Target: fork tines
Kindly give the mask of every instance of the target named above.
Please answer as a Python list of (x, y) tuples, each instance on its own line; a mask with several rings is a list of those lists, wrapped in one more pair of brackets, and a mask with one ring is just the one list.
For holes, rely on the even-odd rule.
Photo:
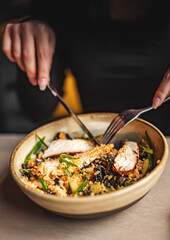
[(113, 119), (113, 120), (107, 129), (105, 133), (102, 138), (101, 142), (104, 144), (108, 144), (112, 139), (113, 137), (125, 124), (124, 120), (118, 115)]

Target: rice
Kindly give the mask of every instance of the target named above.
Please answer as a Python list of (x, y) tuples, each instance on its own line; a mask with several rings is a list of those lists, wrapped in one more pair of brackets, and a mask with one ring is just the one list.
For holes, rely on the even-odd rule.
[[(156, 164), (159, 164), (160, 160), (154, 161), (153, 154), (147, 153), (145, 150), (152, 147), (147, 144), (145, 137), (141, 141), (142, 146), (133, 143), (138, 151), (134, 152), (134, 155), (128, 155), (130, 165), (132, 165), (130, 161), (136, 156), (135, 160), (135, 167), (131, 168), (123, 168), (117, 164), (124, 164), (124, 161), (119, 161), (118, 154), (123, 152), (124, 148), (116, 149), (113, 144), (104, 145), (87, 150), (81, 153), (75, 153), (71, 155), (69, 153), (65, 154), (61, 154), (58, 156), (54, 156), (46, 158), (44, 156), (44, 152), (47, 148), (42, 146), (41, 150), (36, 153), (30, 155), (30, 157), (26, 164), (22, 164), (21, 174), (22, 172), (21, 180), (24, 182), (25, 186), (42, 192), (46, 194), (52, 194), (61, 197), (74, 197), (93, 196), (101, 194), (105, 194), (122, 189), (137, 182), (152, 170)], [(55, 136), (62, 136), (64, 140), (68, 134), (58, 134)], [(126, 171), (121, 171), (122, 168)]]

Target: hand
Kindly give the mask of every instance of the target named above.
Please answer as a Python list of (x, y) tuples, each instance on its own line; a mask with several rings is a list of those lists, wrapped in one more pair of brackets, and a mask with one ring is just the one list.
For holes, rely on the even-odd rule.
[(155, 108), (159, 107), (162, 103), (163, 101), (166, 97), (170, 96), (170, 68), (169, 68), (161, 82), (155, 94), (153, 100), (153, 104), (151, 105)]
[(26, 72), (29, 80), (32, 85), (36, 85), (38, 84), (41, 90), (45, 90), (47, 84), (50, 79), (50, 73), (52, 62), (53, 57), (55, 49), (55, 43), (56, 41), (54, 32), (50, 26), (42, 21), (35, 20), (26, 22), (14, 24), (7, 24), (4, 33), (2, 41), (2, 48), (4, 52), (10, 61), (16, 62), (21, 69)]

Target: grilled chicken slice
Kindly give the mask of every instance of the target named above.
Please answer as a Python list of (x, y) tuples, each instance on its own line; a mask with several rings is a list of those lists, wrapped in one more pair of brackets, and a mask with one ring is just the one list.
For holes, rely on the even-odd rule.
[(33, 171), (32, 169), (32, 173), (33, 175), (42, 176), (48, 176), (56, 174), (55, 171), (56, 169), (59, 165), (59, 161), (57, 160), (49, 160), (51, 161), (45, 160), (47, 161), (43, 162), (37, 166), (34, 166)]
[(44, 153), (44, 158), (55, 156), (59, 156), (59, 155), (64, 153), (73, 154), (77, 153), (84, 152), (94, 147), (95, 146), (93, 142), (89, 140), (77, 139), (71, 139), (73, 140), (67, 139), (60, 139), (53, 141), (49, 146), (49, 147)]
[(135, 167), (138, 161), (139, 157), (139, 148), (136, 142), (131, 141), (127, 141), (123, 146), (118, 152), (117, 156), (115, 157), (114, 164), (114, 168), (117, 172), (126, 174), (127, 173), (130, 171), (134, 170)]
[(112, 144), (107, 144), (109, 145), (105, 145), (94, 147), (94, 148), (87, 151), (83, 153), (77, 154), (74, 156), (79, 159), (83, 166), (86, 165), (87, 165), (91, 162), (98, 158), (99, 158), (103, 155), (107, 154), (111, 152), (112, 149), (113, 151), (114, 145)]

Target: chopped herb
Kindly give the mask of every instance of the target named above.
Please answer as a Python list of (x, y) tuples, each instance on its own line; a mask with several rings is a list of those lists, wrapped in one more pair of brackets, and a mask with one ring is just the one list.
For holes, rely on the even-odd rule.
[(82, 170), (75, 164), (65, 159), (66, 158), (72, 159), (76, 159), (76, 158), (70, 155), (66, 154), (61, 154), (59, 160), (60, 163), (64, 163), (68, 166), (63, 168), (63, 169), (67, 174), (70, 178), (72, 175), (68, 169), (67, 167), (72, 166), (73, 167), (77, 167), (82, 174)]
[(40, 139), (35, 145), (32, 150), (28, 153), (24, 161), (24, 165), (28, 165), (27, 164), (32, 154), (36, 154), (41, 148), (43, 144), (42, 141), (44, 141), (45, 137), (43, 137), (40, 142)]
[(67, 154), (61, 154), (60, 156), (63, 158), (73, 159), (77, 159), (75, 157)]
[(144, 146), (139, 144), (139, 147), (143, 152), (147, 154), (146, 158), (148, 161), (148, 166), (147, 170), (148, 170), (150, 171), (154, 166), (153, 154), (154, 153), (152, 148), (151, 150), (151, 141), (149, 136), (146, 130), (145, 133), (145, 142)]
[(92, 138), (88, 136), (85, 136), (81, 137), (77, 137), (77, 139), (78, 139), (91, 140)]
[(149, 162), (148, 163), (148, 170), (151, 170), (153, 168), (153, 164), (151, 156), (149, 159), (148, 157)]
[(139, 144), (139, 147), (145, 152), (149, 154), (153, 154), (153, 149), (147, 148), (142, 145)]
[(86, 177), (85, 181), (82, 183), (76, 192), (75, 195), (79, 195), (80, 191), (81, 193), (87, 185), (88, 181), (88, 178)]
[(31, 170), (29, 169), (19, 169), (20, 172), (24, 172), (31, 173)]
[(44, 191), (47, 191), (48, 189), (46, 181), (42, 178), (40, 177), (38, 177), (38, 179), (41, 183)]
[(145, 132), (145, 136), (146, 144), (147, 144), (150, 149), (151, 147), (151, 142), (148, 134), (146, 130)]
[(109, 187), (106, 187), (106, 189), (110, 192), (113, 190)]
[(64, 163), (62, 162), (66, 163), (67, 167), (70, 166), (77, 167), (80, 171), (81, 172), (83, 171), (78, 167), (79, 166), (65, 159), (66, 158), (72, 159), (76, 159), (76, 158), (70, 155), (66, 154), (61, 154), (59, 160), (60, 163)]
[[(89, 136), (85, 136), (81, 137), (76, 137), (76, 139), (82, 139), (87, 140), (91, 140), (93, 139)], [(98, 135), (94, 136), (94, 138), (97, 138), (103, 136), (103, 134)]]
[(133, 180), (133, 179), (129, 180), (124, 183), (124, 186), (127, 186), (132, 184)]
[[(44, 142), (43, 138), (40, 138), (36, 133), (36, 136), (44, 146), (48, 148), (48, 145)], [(45, 138), (44, 137), (44, 139), (45, 139)]]
[(69, 177), (72, 177), (72, 175), (68, 168), (67, 167), (63, 167), (63, 169)]

